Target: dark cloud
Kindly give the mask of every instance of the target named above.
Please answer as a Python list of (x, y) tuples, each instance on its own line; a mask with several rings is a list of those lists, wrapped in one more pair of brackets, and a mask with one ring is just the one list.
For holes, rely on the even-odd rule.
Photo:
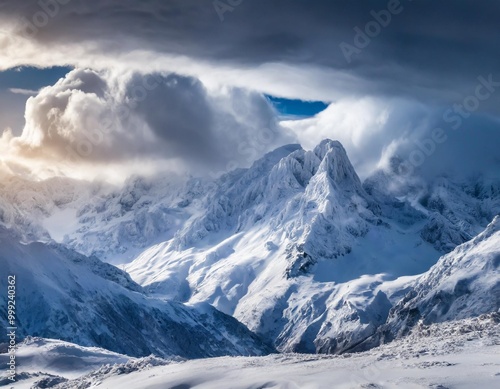
[[(128, 1), (99, 1), (59, 0), (63, 5), (54, 0), (44, 0), (48, 4), (59, 4), (52, 7), (55, 11), (44, 26), (36, 27), (36, 21), (43, 22), (43, 18), (35, 16), (44, 9), (38, 1), (8, 1), (1, 10), (5, 18), (24, 17), (19, 26), (24, 32), (40, 42), (93, 42), (108, 54), (136, 49), (149, 49), (154, 51), (188, 56), (192, 58), (252, 66), (273, 62), (280, 62), (297, 65), (317, 65), (355, 75), (359, 86), (356, 92), (412, 95), (421, 98), (452, 99), (469, 92), (479, 75), (494, 74), (500, 67), (500, 57), (495, 49), (500, 41), (500, 31), (497, 26), (500, 15), (500, 3), (494, 0), (454, 2), (424, 0), (356, 1), (288, 1), (282, 0), (222, 1), (226, 6), (222, 22), (212, 0)], [(385, 13), (381, 20), (387, 20), (387, 9), (398, 9), (398, 14), (391, 14), (391, 20), (373, 38), (369, 38), (369, 44), (347, 62), (339, 45), (343, 42), (354, 45), (355, 27), (365, 30), (366, 24), (377, 20), (373, 13)], [(497, 105), (491, 102), (482, 108), (494, 109)], [(30, 23), (37, 33), (30, 34), (30, 27), (25, 21)]]
[[(335, 104), (312, 122), (295, 123), (294, 129), (306, 142), (324, 136), (341, 138), (355, 159), (368, 155), (372, 168), (378, 157), (397, 151), (409, 155), (415, 148), (415, 141), (428, 138), (436, 126), (451, 126), (449, 121), (443, 122), (443, 115), (451, 109), (453, 118), (466, 104), (470, 109), (462, 115), (463, 123), (422, 165), (427, 171), (440, 170), (465, 154), (473, 161), (474, 170), (481, 170), (481, 164), (492, 164), (497, 154), (489, 145), (496, 143), (500, 102), (500, 58), (497, 48), (500, 37), (500, 2), (495, 0), (473, 1), (392, 0), (376, 1), (199, 0), (139, 1), (56, 0), (28, 1), (6, 1), (0, 11), (0, 21), (8, 33), (0, 41), (0, 59), (3, 67), (31, 64), (40, 66), (69, 65), (103, 70), (117, 68), (135, 74), (129, 83), (95, 96), (116, 108), (130, 98), (135, 83), (140, 83), (146, 75), (176, 73), (191, 77), (170, 76), (130, 110), (130, 116), (122, 120), (114, 148), (102, 153), (113, 156), (119, 144), (124, 155), (150, 153), (210, 162), (213, 166), (246, 163), (274, 145), (291, 138), (273, 122), (276, 116), (260, 93), (267, 93), (282, 97), (331, 101)], [(487, 98), (478, 98), (479, 77), (492, 80)], [(272, 139), (262, 147), (256, 139)], [(344, 110), (339, 117), (336, 107)]]
[(136, 74), (127, 87), (127, 99), (138, 102), (133, 106), (133, 111), (139, 115), (153, 132), (167, 147), (165, 155), (180, 154), (188, 154), (201, 160), (210, 161), (216, 160), (219, 156), (215, 151), (218, 147), (214, 143), (213, 130), (216, 114), (212, 110), (207, 93), (199, 81), (192, 78), (170, 75), (164, 78), (157, 76), (152, 80), (150, 90), (144, 89), (144, 78)]

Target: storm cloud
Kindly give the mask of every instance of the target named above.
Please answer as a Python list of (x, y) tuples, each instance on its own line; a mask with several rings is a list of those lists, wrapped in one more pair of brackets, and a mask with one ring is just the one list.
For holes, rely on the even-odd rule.
[[(394, 0), (386, 1), (287, 1), (283, 0), (223, 1), (174, 0), (166, 1), (119, 1), (40, 0), (36, 1), (6, 1), (1, 9), (3, 30), (10, 32), (10, 39), (4, 38), (4, 48), (24, 40), (16, 52), (3, 51), (4, 66), (33, 62), (41, 65), (61, 60), (58, 54), (69, 64), (101, 65), (104, 58), (110, 63), (125, 57), (129, 60), (127, 66), (169, 67), (180, 73), (183, 58), (197, 59), (206, 66), (192, 64), (183, 71), (199, 74), (210, 69), (213, 75), (224, 66), (253, 74), (250, 70), (263, 65), (289, 65), (289, 77), (299, 70), (311, 80), (322, 76), (320, 69), (342, 85), (323, 79), (324, 86), (310, 93), (324, 99), (328, 93), (335, 97), (334, 89), (352, 89), (359, 94), (382, 93), (453, 99), (469, 92), (478, 76), (493, 73), (500, 67), (500, 58), (494, 50), (500, 39), (500, 32), (497, 27), (500, 5), (497, 1), (487, 0), (478, 5), (472, 1), (459, 2)], [(49, 53), (27, 58), (30, 43), (51, 49)], [(131, 51), (153, 52), (157, 59), (152, 62), (146, 57), (132, 59)], [(345, 44), (357, 49), (352, 55), (346, 56)], [(164, 59), (174, 57), (178, 60), (166, 65)], [(287, 90), (289, 97), (304, 98), (299, 95)], [(262, 73), (274, 71), (272, 66)], [(220, 3), (227, 5), (220, 11)], [(68, 47), (79, 47), (69, 52)]]
[[(135, 82), (157, 73), (166, 79), (161, 87), (150, 92), (145, 101), (138, 102), (116, 130), (117, 140), (111, 135), (105, 139), (111, 144), (119, 145), (120, 151), (95, 146), (94, 159), (149, 155), (205, 162), (217, 167), (247, 164), (274, 145), (297, 138), (308, 147), (323, 136), (340, 139), (358, 166), (368, 172), (393, 153), (409, 158), (416, 156), (420, 146), (438, 127), (447, 133), (446, 142), (438, 144), (419, 166), (429, 172), (462, 160), (467, 144), (471, 170), (477, 170), (498, 165), (498, 153), (488, 146), (498, 141), (498, 121), (500, 102), (500, 58), (498, 54), (500, 3), (494, 0), (453, 2), (424, 0), (350, 1), (221, 0), (117, 1), (43, 0), (7, 1), (0, 5), (0, 70), (25, 65), (45, 67), (63, 65), (104, 72), (134, 75), (105, 96), (86, 96), (87, 104), (121, 104), (128, 99)], [(331, 107), (313, 118), (279, 124), (262, 94), (295, 99), (326, 101)], [(261, 147), (250, 146), (256, 140), (255, 130), (270, 129), (272, 141)], [(43, 152), (55, 152), (62, 144), (56, 135)], [(86, 121), (94, 116), (86, 112)]]

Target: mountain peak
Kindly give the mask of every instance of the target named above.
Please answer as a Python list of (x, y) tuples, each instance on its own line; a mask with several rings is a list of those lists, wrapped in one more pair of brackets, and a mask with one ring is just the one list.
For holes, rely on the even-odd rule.
[(334, 141), (329, 139), (325, 139), (317, 146), (315, 148), (313, 152), (321, 161), (318, 171), (320, 174), (322, 171), (326, 172), (331, 180), (336, 183), (342, 183), (349, 182), (362, 192), (360, 179), (359, 178), (347, 155), (346, 151), (339, 141)]
[(315, 147), (313, 153), (321, 160), (323, 160), (325, 156), (329, 151), (333, 150), (337, 150), (338, 153), (343, 154), (347, 159), (347, 154), (343, 146), (339, 141), (335, 141), (327, 138), (321, 141), (318, 146)]

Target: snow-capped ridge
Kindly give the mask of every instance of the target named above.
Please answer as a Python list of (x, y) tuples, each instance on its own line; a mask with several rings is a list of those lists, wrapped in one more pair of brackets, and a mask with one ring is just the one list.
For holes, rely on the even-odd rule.
[[(175, 302), (176, 311), (198, 319), (209, 304), (239, 320), (283, 351), (331, 352), (336, 353), (350, 351), (387, 321), (388, 312), (414, 285), (417, 276), (429, 270), (442, 255), (479, 233), (500, 209), (499, 184), (478, 179), (460, 182), (445, 178), (428, 182), (422, 177), (410, 177), (400, 170), (402, 160), (389, 161), (393, 166), (377, 172), (362, 183), (340, 142), (326, 139), (312, 150), (304, 150), (298, 145), (286, 145), (267, 154), (245, 169), (237, 169), (216, 178), (204, 177), (175, 180), (168, 177), (133, 177), (121, 188), (106, 189), (82, 187), (81, 193), (65, 180), (32, 186), (44, 195), (27, 196), (14, 200), (0, 182), (0, 219), (27, 231), (36, 241), (62, 231), (67, 237), (56, 241), (67, 246), (68, 252), (54, 246), (35, 243), (27, 247), (44, 252), (50, 247), (55, 256), (71, 258), (70, 267), (82, 263), (90, 279), (123, 288), (125, 294), (144, 295), (144, 291)], [(435, 297), (424, 287), (421, 295), (408, 295), (408, 302), (417, 296), (423, 303), (417, 307), (429, 319), (451, 317), (457, 313), (459, 304), (485, 306), (474, 299), (482, 288), (495, 291), (493, 283), (482, 283), (486, 269), (495, 269), (495, 260), (478, 261), (487, 267), (478, 268), (473, 261), (457, 262), (460, 272), (475, 274), (477, 279), (459, 282), (449, 289), (440, 284), (445, 270), (455, 274), (455, 264), (441, 267), (429, 283), (436, 281), (438, 293)], [(123, 262), (136, 258), (127, 268), (141, 287), (116, 268), (106, 266), (91, 255)], [(455, 256), (474, 250), (474, 239), (454, 251)], [(480, 245), (479, 238), (498, 230), (498, 220), (475, 240)], [(423, 309), (427, 304), (439, 307), (430, 314)], [(91, 258), (79, 260), (73, 248)], [(111, 311), (118, 305), (113, 297), (109, 297)], [(139, 334), (141, 346), (152, 346)], [(192, 305), (188, 314), (180, 302)], [(155, 331), (153, 322), (145, 331)], [(127, 338), (125, 346), (133, 348)], [(16, 204), (26, 197), (27, 203)], [(448, 302), (440, 306), (438, 299)], [(79, 296), (80, 289), (70, 297)]]
[(483, 232), (471, 240), (457, 247), (451, 252), (445, 255), (427, 272), (418, 278), (411, 289), (402, 300), (398, 302), (391, 311), (388, 321), (379, 331), (380, 338), (386, 341), (408, 333), (419, 321), (426, 324), (472, 317), (499, 311), (500, 307), (500, 217), (496, 216)]
[[(385, 292), (381, 285), (387, 280), (396, 282), (396, 277), (421, 274), (439, 259), (439, 253), (419, 235), (429, 214), (416, 210), (414, 205), (383, 192), (387, 182), (374, 179), (370, 194), (364, 189), (342, 145), (337, 141), (325, 140), (313, 150), (307, 151), (297, 147), (282, 154), (271, 154), (255, 162), (250, 168), (231, 172), (221, 178), (202, 204), (199, 215), (193, 218), (180, 230), (175, 239), (150, 249), (127, 268), (131, 274), (154, 291), (192, 302), (205, 301), (242, 321), (251, 329), (271, 340), (280, 351), (304, 350), (326, 352), (345, 352), (375, 333), (378, 326), (382, 325), (397, 297)], [(446, 234), (442, 234), (446, 243), (450, 240)]]
[(500, 215), (496, 215), (490, 224), (489, 223), (485, 230), (472, 240), (475, 243), (479, 242), (478, 241), (487, 239), (493, 235), (494, 234), (500, 231)]
[[(273, 350), (234, 318), (223, 314), (207, 304), (197, 307), (152, 298), (123, 271), (109, 264), (104, 264), (96, 258), (89, 258), (54, 243), (47, 244), (36, 242), (23, 245), (12, 239), (10, 232), (0, 228), (0, 263), (5, 274), (14, 274), (16, 278), (16, 306), (17, 336), (21, 339), (29, 335), (60, 339), (86, 346), (97, 346), (120, 353), (135, 356), (159, 355), (164, 357), (176, 355), (191, 358), (226, 355), (264, 354)], [(7, 277), (1, 278), (0, 287), (7, 290)], [(6, 317), (0, 317), (0, 323), (7, 328)]]

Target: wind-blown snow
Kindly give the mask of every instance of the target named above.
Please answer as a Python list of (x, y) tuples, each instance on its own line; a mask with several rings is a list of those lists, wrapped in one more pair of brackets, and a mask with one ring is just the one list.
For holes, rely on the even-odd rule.
[[(16, 355), (16, 362), (19, 369), (22, 373), (35, 374), (41, 372), (52, 375), (61, 376), (70, 379), (77, 378), (99, 368), (103, 365), (108, 364), (119, 364), (136, 359), (125, 355), (112, 352), (104, 349), (93, 347), (84, 347), (71, 343), (53, 339), (27, 337), (24, 341), (17, 346)], [(7, 364), (8, 354), (0, 354), (0, 362), (2, 366)]]

